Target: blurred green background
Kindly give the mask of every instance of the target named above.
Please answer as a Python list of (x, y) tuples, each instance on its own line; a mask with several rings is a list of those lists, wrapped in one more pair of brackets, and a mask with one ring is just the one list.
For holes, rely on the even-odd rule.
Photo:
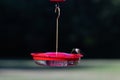
[[(70, 52), (73, 48), (77, 47), (80, 48), (85, 56), (84, 58), (120, 58), (120, 53), (119, 49), (120, 41), (120, 0), (66, 0), (66, 2), (60, 4), (61, 8), (61, 15), (59, 23), (59, 51)], [(38, 52), (55, 51), (55, 19), (56, 17), (54, 11), (54, 3), (50, 3), (49, 0), (0, 0), (0, 54), (0, 58), (3, 59), (7, 58), (25, 59), (29, 59), (31, 58), (30, 53), (33, 52)]]
[(97, 60), (93, 59), (95, 60), (81, 60), (81, 63), (74, 67), (59, 68), (51, 67), (42, 67), (38, 65), (36, 65), (33, 61), (29, 60), (0, 60), (0, 67), (0, 80), (120, 80), (120, 60)]
[(35, 52), (42, 52), (55, 51), (55, 24), (56, 14), (54, 13), (55, 3), (52, 3), (48, 0), (0, 0), (0, 80), (120, 80), (120, 53), (119, 49), (120, 41), (120, 0), (66, 0), (66, 2), (60, 4), (61, 12), (61, 16), (59, 22), (59, 51), (71, 52), (72, 48), (76, 47), (81, 49), (84, 56), (80, 63), (76, 66), (72, 67), (61, 68), (49, 67), (43, 67), (35, 64), (31, 57), (30, 53)]

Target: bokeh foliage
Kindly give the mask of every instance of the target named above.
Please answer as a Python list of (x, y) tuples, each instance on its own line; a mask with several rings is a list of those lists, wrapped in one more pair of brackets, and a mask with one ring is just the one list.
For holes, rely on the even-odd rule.
[[(61, 51), (70, 52), (72, 48), (77, 47), (81, 49), (84, 52), (85, 58), (120, 58), (119, 49), (120, 41), (119, 43), (120, 37), (119, 39), (120, 33), (120, 0), (66, 0), (66, 2), (61, 4), (61, 17), (59, 23), (59, 50)], [(1, 44), (0, 48), (2, 57), (5, 57), (7, 54), (7, 57), (13, 56), (14, 57), (23, 57), (28, 58), (30, 53), (30, 52), (39, 51), (43, 52), (46, 51), (54, 51), (55, 49), (55, 19), (56, 17), (54, 11), (54, 3), (50, 3), (49, 0), (0, 0), (0, 32), (1, 40), (0, 44)]]

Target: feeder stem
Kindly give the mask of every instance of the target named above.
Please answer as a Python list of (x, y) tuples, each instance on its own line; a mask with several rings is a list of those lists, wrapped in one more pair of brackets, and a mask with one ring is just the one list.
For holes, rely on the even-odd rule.
[(55, 13), (58, 13), (56, 20), (56, 54), (57, 56), (58, 48), (58, 38), (59, 34), (58, 36), (59, 30), (59, 26), (58, 26), (60, 14), (60, 8), (58, 2), (55, 6)]

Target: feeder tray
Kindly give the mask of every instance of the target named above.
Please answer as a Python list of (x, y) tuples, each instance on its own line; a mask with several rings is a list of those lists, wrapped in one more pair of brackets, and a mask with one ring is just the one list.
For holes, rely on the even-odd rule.
[(31, 54), (35, 62), (36, 63), (40, 65), (48, 66), (55, 67), (65, 67), (74, 65), (78, 64), (80, 59), (82, 58), (80, 57), (84, 57), (83, 56), (82, 54), (76, 54), (72, 53), (72, 54), (61, 52), (57, 52), (57, 55), (56, 52), (48, 52), (46, 53), (33, 53)]

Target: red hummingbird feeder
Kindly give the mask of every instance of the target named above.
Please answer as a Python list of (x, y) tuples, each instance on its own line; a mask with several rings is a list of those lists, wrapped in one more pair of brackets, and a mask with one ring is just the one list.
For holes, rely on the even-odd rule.
[(35, 53), (31, 53), (32, 56), (36, 64), (45, 66), (56, 67), (64, 67), (76, 65), (80, 62), (80, 59), (84, 56), (80, 53), (80, 49), (76, 48), (75, 48), (70, 52), (72, 53), (58, 52), (58, 22), (60, 15), (60, 11), (59, 2), (63, 2), (66, 0), (50, 0), (50, 2), (55, 2), (56, 3), (55, 8), (55, 13), (58, 13), (58, 15), (56, 19), (56, 51), (54, 52), (46, 52), (40, 53), (42, 52)]

